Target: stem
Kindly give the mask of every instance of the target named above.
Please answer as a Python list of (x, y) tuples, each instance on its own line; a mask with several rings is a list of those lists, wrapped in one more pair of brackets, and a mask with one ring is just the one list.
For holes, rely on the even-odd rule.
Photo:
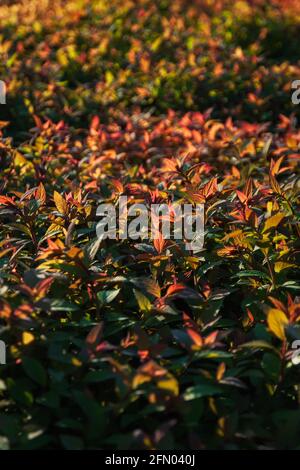
[(265, 255), (265, 259), (267, 263), (268, 267), (272, 282), (271, 290), (274, 289), (275, 289), (276, 285), (274, 273), (272, 266), (269, 259), (267, 255)]

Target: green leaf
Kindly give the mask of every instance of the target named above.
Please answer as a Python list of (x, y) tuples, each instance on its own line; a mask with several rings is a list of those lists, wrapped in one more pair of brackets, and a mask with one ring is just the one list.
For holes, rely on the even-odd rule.
[(245, 270), (247, 271), (242, 271), (232, 276), (234, 278), (239, 277), (237, 278), (250, 277), (248, 278), (254, 277), (258, 277), (264, 279), (269, 279), (269, 277), (266, 273), (256, 270)]
[(45, 386), (47, 381), (47, 375), (44, 368), (39, 361), (33, 358), (25, 357), (22, 360), (22, 365), (25, 372), (31, 379), (42, 386)]
[(118, 295), (121, 289), (114, 289), (116, 290), (111, 290), (101, 291), (97, 293), (97, 296), (102, 305), (112, 302)]
[(135, 289), (134, 290), (134, 294), (140, 309), (143, 312), (147, 312), (147, 313), (151, 311), (152, 307), (150, 300), (142, 293), (139, 291)]
[(215, 385), (211, 384), (200, 384), (188, 388), (184, 393), (183, 396), (185, 401), (188, 401), (204, 397), (218, 395), (222, 393), (222, 392), (221, 388)]
[(277, 354), (279, 354), (279, 353), (275, 347), (274, 347), (269, 343), (265, 341), (261, 340), (256, 340), (252, 341), (239, 345), (238, 348), (243, 348), (262, 349), (269, 349), (273, 351)]
[(60, 311), (71, 312), (76, 311), (80, 309), (80, 306), (62, 299), (53, 299), (55, 300), (51, 301), (51, 311)]
[(68, 450), (81, 450), (84, 448), (84, 444), (82, 439), (78, 437), (71, 435), (60, 435), (60, 439), (64, 448)]
[(280, 358), (278, 355), (271, 354), (273, 353), (266, 352), (263, 357), (262, 363), (262, 367), (266, 374), (270, 379), (276, 383), (279, 379), (281, 367), (281, 363)]

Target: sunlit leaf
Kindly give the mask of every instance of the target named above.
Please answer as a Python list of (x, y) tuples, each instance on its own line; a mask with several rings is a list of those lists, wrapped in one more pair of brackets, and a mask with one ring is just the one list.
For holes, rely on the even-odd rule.
[(271, 332), (281, 340), (285, 340), (285, 328), (288, 324), (288, 319), (285, 314), (285, 313), (280, 310), (273, 308), (271, 308), (268, 312), (267, 318), (268, 326)]

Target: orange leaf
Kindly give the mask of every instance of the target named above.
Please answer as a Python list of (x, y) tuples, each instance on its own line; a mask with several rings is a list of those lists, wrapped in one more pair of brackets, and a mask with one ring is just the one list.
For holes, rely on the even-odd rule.
[(0, 206), (1, 204), (4, 205), (11, 205), (15, 206), (16, 204), (12, 198), (4, 196), (0, 196)]
[(205, 185), (201, 190), (201, 192), (206, 199), (212, 196), (216, 193), (218, 189), (217, 183), (217, 179), (218, 178), (214, 177), (207, 183)]
[(236, 190), (236, 195), (237, 193), (238, 198), (243, 205), (247, 200), (247, 196), (242, 192), (238, 190)]
[(37, 189), (35, 194), (35, 198), (41, 201), (42, 204), (45, 204), (46, 198), (46, 192), (43, 184), (41, 183), (40, 183)]
[(188, 330), (187, 328), (187, 333), (192, 340), (195, 346), (201, 347), (203, 344), (203, 340), (199, 333), (198, 333), (194, 330), (189, 328)]
[(2, 302), (0, 306), (0, 318), (8, 319), (11, 315), (12, 314), (12, 310), (9, 304), (5, 302), (6, 303)]
[(164, 248), (166, 242), (165, 241), (161, 232), (158, 232), (158, 234), (157, 238), (154, 239), (153, 243), (155, 248), (159, 254), (161, 254)]
[(270, 184), (272, 189), (274, 193), (281, 195), (283, 194), (283, 193), (279, 185), (279, 184), (274, 176), (270, 173), (269, 177), (270, 179)]
[(224, 362), (223, 362), (218, 366), (216, 374), (216, 378), (219, 382), (222, 379), (226, 370), (226, 366)]

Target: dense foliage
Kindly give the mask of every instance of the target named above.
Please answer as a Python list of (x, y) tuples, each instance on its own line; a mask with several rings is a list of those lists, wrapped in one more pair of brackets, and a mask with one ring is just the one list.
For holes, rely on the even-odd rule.
[[(235, 1), (132, 0), (97, 1), (86, 0), (38, 1), (0, 3), (0, 78), (8, 82), (7, 105), (1, 105), (0, 182), (0, 338), (7, 343), (7, 365), (0, 365), (0, 447), (16, 449), (72, 449), (93, 448), (116, 449), (285, 449), (300, 448), (300, 368), (292, 359), (294, 340), (300, 340), (299, 261), (299, 107), (291, 105), (291, 80), (300, 78), (300, 8), (296, 1)], [(205, 202), (205, 248), (198, 254), (186, 251), (180, 242), (165, 240), (98, 240), (96, 236), (96, 209), (101, 200), (117, 204), (120, 195), (127, 195), (131, 202)]]

